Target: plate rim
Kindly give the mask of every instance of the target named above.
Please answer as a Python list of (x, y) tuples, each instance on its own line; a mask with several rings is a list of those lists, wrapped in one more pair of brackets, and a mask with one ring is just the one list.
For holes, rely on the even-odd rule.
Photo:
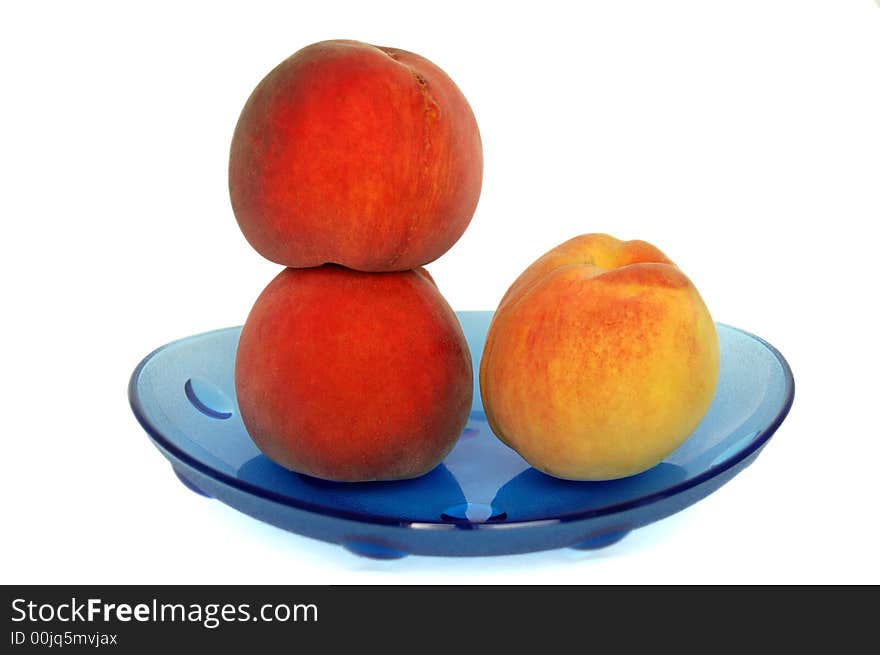
[[(789, 413), (794, 401), (795, 383), (790, 365), (778, 349), (764, 339), (744, 329), (716, 321), (716, 325), (739, 333), (759, 343), (773, 355), (781, 366), (785, 385), (783, 401), (771, 421), (742, 448), (719, 464), (711, 465), (694, 477), (642, 496), (618, 503), (579, 512), (571, 512), (550, 517), (491, 523), (473, 523), (414, 521), (362, 513), (315, 504), (283, 496), (218, 470), (183, 450), (150, 422), (141, 404), (138, 392), (138, 381), (143, 370), (154, 357), (175, 345), (188, 340), (241, 329), (242, 325), (225, 327), (194, 334), (171, 341), (153, 350), (140, 361), (130, 376), (128, 387), (128, 400), (136, 419), (157, 446), (188, 466), (218, 483), (250, 495), (290, 508), (329, 517), (371, 525), (379, 525), (409, 528), (454, 529), (471, 531), (524, 529), (561, 523), (570, 523), (619, 514), (685, 493), (737, 466), (762, 448), (778, 429)], [(490, 310), (460, 310), (455, 314), (495, 314)]]

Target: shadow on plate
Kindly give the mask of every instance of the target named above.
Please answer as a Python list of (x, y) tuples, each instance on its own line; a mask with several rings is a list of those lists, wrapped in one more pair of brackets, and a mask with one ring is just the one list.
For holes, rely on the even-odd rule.
[(349, 483), (329, 481), (292, 472), (274, 463), (264, 455), (260, 454), (246, 462), (238, 469), (238, 478), (255, 486), (266, 489), (291, 499), (325, 508), (403, 521), (438, 522), (446, 509), (466, 502), (461, 488), (455, 478), (443, 464), (424, 475), (409, 480)]
[(687, 475), (685, 469), (673, 464), (662, 463), (640, 474), (616, 480), (597, 482), (573, 481), (556, 478), (543, 473), (532, 467), (522, 472), (499, 489), (491, 505), (506, 512), (508, 521), (538, 520), (598, 510), (650, 495), (683, 481)]

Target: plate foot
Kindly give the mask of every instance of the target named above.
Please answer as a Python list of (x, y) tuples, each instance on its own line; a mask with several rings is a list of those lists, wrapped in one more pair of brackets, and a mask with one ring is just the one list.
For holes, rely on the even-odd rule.
[(399, 559), (407, 556), (408, 553), (380, 544), (358, 541), (342, 542), (342, 546), (347, 550), (357, 555), (373, 559), (388, 560)]
[(589, 539), (574, 545), (570, 547), (579, 550), (594, 550), (604, 548), (620, 541), (631, 532), (628, 530), (618, 532), (608, 533), (595, 537)]
[(175, 474), (182, 484), (189, 489), (199, 495), (209, 498), (211, 498), (211, 496), (203, 491), (194, 484), (183, 474), (176, 468), (172, 467)]

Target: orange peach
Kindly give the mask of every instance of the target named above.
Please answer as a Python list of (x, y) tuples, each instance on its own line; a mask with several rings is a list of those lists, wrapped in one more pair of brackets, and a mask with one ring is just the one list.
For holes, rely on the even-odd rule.
[(424, 271), (419, 270), (378, 274), (363, 273), (333, 265), (304, 269), (285, 269), (269, 284), (256, 301), (241, 332), (235, 363), (235, 389), (241, 417), (255, 444), (273, 461), (291, 470), (328, 480), (349, 481), (386, 480), (416, 477), (435, 467), (452, 448), (466, 424), (472, 403), (473, 377), (470, 353), (457, 317)]
[(298, 51), (275, 68), (258, 84), (243, 108), (232, 138), (229, 167), (229, 189), (234, 214), (247, 240), (262, 256), (286, 266), (299, 268), (331, 263), (370, 272), (404, 270), (427, 264), (446, 252), (461, 236), (474, 214), (481, 188), (483, 164), (481, 140), (474, 115), (464, 95), (446, 73), (430, 61), (409, 51), (336, 39), (313, 44)]
[(659, 463), (691, 434), (710, 407), (719, 373), (719, 347), (715, 326), (705, 304), (690, 279), (658, 249), (643, 241), (621, 241), (604, 234), (585, 234), (566, 242), (546, 253), (523, 272), (504, 296), (491, 322), (481, 362), (480, 383), (483, 405), (493, 432), (534, 467), (556, 477), (575, 480), (606, 480), (637, 474)]

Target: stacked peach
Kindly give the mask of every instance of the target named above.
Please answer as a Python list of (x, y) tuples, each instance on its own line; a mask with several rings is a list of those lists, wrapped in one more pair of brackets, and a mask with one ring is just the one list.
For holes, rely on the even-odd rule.
[(482, 149), (477, 123), (464, 95), (442, 70), (418, 54), (353, 41), (327, 41), (308, 46), (285, 60), (261, 81), (246, 102), (234, 132), (230, 154), (229, 186), (233, 212), (246, 239), (261, 255), (286, 267), (260, 294), (242, 329), (235, 364), (236, 396), (244, 424), (257, 446), (275, 462), (300, 473), (338, 481), (401, 479), (421, 475), (437, 465), (451, 449), (464, 427), (471, 407), (473, 378), (470, 353), (456, 316), (422, 267), (445, 253), (461, 236), (474, 214), (482, 183)]

